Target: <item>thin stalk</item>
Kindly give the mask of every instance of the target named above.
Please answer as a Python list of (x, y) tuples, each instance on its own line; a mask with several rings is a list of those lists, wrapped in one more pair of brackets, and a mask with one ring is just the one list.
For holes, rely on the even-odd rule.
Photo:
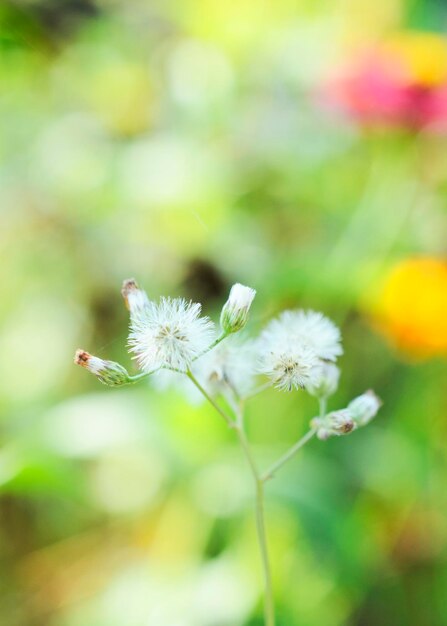
[(234, 429), (236, 425), (234, 421), (226, 413), (214, 400), (207, 392), (202, 386), (189, 369), (186, 373), (186, 375), (192, 382), (207, 400), (220, 415), (224, 420), (229, 427)]
[(327, 412), (327, 398), (325, 397), (321, 397), (319, 400), (319, 410), (320, 408), (319, 417), (321, 418), (325, 417), (325, 416)]
[(258, 540), (264, 576), (265, 596), (264, 612), (265, 618), (265, 626), (275, 626), (273, 590), (270, 561), (268, 549), (264, 507), (264, 491), (263, 482), (255, 461), (252, 454), (251, 449), (246, 437), (243, 424), (242, 405), (240, 404), (236, 409), (237, 425), (236, 432), (246, 457), (251, 469), (256, 489), (256, 524)]
[[(299, 440), (282, 456), (263, 474), (261, 478), (262, 482), (265, 482), (272, 478), (278, 470), (292, 458), (316, 433), (316, 429), (311, 429)], [(327, 411), (327, 398), (322, 396), (319, 400), (319, 417), (321, 418), (325, 416)]]
[(256, 510), (257, 532), (263, 567), (265, 588), (265, 603), (264, 608), (265, 626), (275, 626), (275, 614), (271, 573), (266, 531), (264, 507), (264, 488), (262, 480), (258, 479), (256, 485)]
[(251, 471), (255, 485), (256, 491), (256, 524), (258, 541), (262, 564), (264, 579), (265, 602), (264, 607), (265, 626), (275, 626), (275, 621), (273, 591), (270, 561), (268, 548), (264, 509), (264, 493), (263, 482), (255, 461), (248, 441), (245, 434), (241, 412), (236, 412), (237, 420), (235, 426), (235, 431)]
[(206, 391), (197, 380), (190, 370), (186, 374), (197, 388), (213, 407), (224, 419), (228, 426), (234, 429), (251, 472), (256, 489), (256, 524), (258, 541), (262, 564), (264, 578), (265, 594), (265, 603), (264, 608), (265, 622), (265, 626), (275, 626), (275, 622), (273, 592), (271, 572), (267, 540), (266, 528), (264, 510), (264, 493), (263, 482), (258, 469), (243, 427), (242, 403), (233, 405), (236, 421), (229, 417), (225, 412), (213, 399)]
[(125, 384), (132, 384), (136, 383), (145, 378), (151, 375), (157, 371), (162, 368), (157, 368), (149, 372), (144, 372), (136, 375), (130, 376), (128, 378), (128, 382)]
[(282, 456), (265, 472), (261, 478), (262, 482), (265, 482), (274, 477), (275, 473), (295, 455), (316, 433), (316, 429), (311, 429), (296, 443)]
[(225, 339), (228, 335), (229, 334), (224, 332), (203, 351), (192, 359), (192, 363), (210, 351)]
[(165, 366), (160, 366), (148, 372), (145, 372), (128, 377), (128, 382), (125, 384), (134, 384), (147, 377), (161, 370), (167, 370), (182, 374), (185, 374), (185, 371), (176, 368)]

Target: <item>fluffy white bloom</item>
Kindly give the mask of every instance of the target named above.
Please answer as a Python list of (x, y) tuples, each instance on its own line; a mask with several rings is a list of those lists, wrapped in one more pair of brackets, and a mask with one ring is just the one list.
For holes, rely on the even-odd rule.
[(214, 324), (206, 317), (200, 317), (201, 305), (181, 299), (161, 298), (157, 304), (149, 300), (143, 307), (138, 309), (138, 313), (131, 316), (129, 339), (130, 351), (134, 353), (140, 367), (143, 371), (148, 372), (160, 367), (169, 367), (185, 371), (190, 365), (194, 358), (200, 355), (209, 345), (212, 341), (214, 336)]
[(321, 363), (313, 349), (305, 345), (296, 342), (272, 341), (270, 337), (261, 335), (259, 346), (260, 348), (260, 372), (267, 375), (278, 389), (289, 391), (296, 389), (305, 387), (310, 384), (315, 384), (321, 371)]
[(381, 400), (376, 395), (372, 390), (368, 390), (367, 392), (357, 397), (349, 403), (348, 408), (354, 420), (358, 426), (363, 426), (365, 425), (374, 418), (382, 404)]
[(125, 368), (116, 362), (105, 360), (94, 356), (83, 350), (77, 350), (75, 355), (74, 362), (87, 370), (93, 374), (104, 384), (110, 386), (119, 386), (130, 382), (128, 373)]
[(343, 353), (341, 345), (341, 333), (337, 326), (330, 320), (321, 313), (312, 311), (296, 310), (298, 311), (285, 311), (278, 318), (271, 321), (264, 330), (264, 334), (274, 339), (291, 342), (295, 342), (312, 348), (315, 353), (319, 358), (324, 360), (335, 361), (337, 357)]
[(307, 385), (307, 391), (312, 395), (318, 398), (326, 398), (335, 393), (337, 389), (340, 375), (340, 369), (333, 363), (327, 362), (323, 362), (319, 376), (315, 382)]
[(200, 382), (211, 395), (216, 396), (220, 394), (227, 395), (232, 389), (241, 398), (252, 390), (256, 374), (257, 354), (255, 342), (251, 341), (242, 341), (237, 338), (228, 338), (203, 356), (194, 363), (193, 372)]
[(236, 282), (232, 287), (230, 291), (229, 297), (222, 310), (220, 320), (221, 326), (224, 332), (228, 334), (236, 332), (242, 329), (247, 324), (249, 310), (254, 298), (256, 294), (255, 290)]
[(309, 311), (298, 310), (296, 311), (286, 311), (267, 325), (260, 337), (261, 371), (270, 376), (278, 388), (286, 390), (301, 387), (315, 389), (321, 381), (323, 366), (322, 360), (335, 360), (338, 355), (342, 353), (340, 342), (340, 331), (331, 321), (320, 313)]

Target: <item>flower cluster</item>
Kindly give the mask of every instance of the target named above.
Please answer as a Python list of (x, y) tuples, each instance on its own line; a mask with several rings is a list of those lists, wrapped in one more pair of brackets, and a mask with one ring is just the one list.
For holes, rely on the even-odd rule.
[[(220, 334), (216, 330), (214, 323), (201, 313), (201, 305), (181, 298), (162, 297), (158, 302), (152, 301), (132, 278), (124, 282), (122, 292), (130, 317), (128, 348), (142, 373), (132, 377), (119, 363), (106, 361), (82, 351), (76, 353), (75, 362), (93, 373), (102, 383), (112, 386), (127, 384), (159, 371), (180, 373), (192, 377), (210, 397), (224, 396), (230, 404), (256, 393), (256, 378), (260, 375), (268, 376), (268, 384), (284, 392), (302, 388), (320, 400), (320, 406), (325, 407), (327, 398), (337, 390), (340, 371), (336, 364), (337, 358), (343, 353), (340, 329), (321, 313), (310, 310), (288, 310), (269, 322), (256, 340), (232, 336), (245, 327), (256, 291), (238, 283), (233, 286), (220, 314)], [(310, 425), (320, 439), (348, 433), (369, 422), (379, 409), (380, 401), (371, 391), (351, 401), (347, 408), (326, 414), (325, 409)]]
[[(122, 294), (130, 314), (129, 349), (142, 372), (132, 377), (120, 364), (95, 357), (84, 351), (76, 352), (75, 362), (90, 371), (104, 384), (114, 386), (133, 383), (152, 374), (164, 385), (168, 375), (181, 388), (183, 381), (210, 403), (238, 439), (252, 476), (255, 489), (257, 529), (265, 587), (265, 625), (275, 626), (274, 606), (264, 513), (264, 484), (314, 436), (321, 440), (347, 434), (368, 423), (376, 414), (382, 403), (371, 390), (351, 401), (346, 408), (327, 413), (327, 398), (336, 392), (340, 372), (335, 362), (342, 353), (340, 330), (333, 322), (320, 313), (309, 310), (286, 311), (268, 323), (257, 339), (251, 340), (237, 334), (246, 326), (250, 309), (256, 293), (254, 289), (237, 283), (232, 288), (220, 314), (220, 333), (216, 332), (213, 322), (201, 313), (201, 305), (178, 298), (163, 298), (154, 303), (132, 278), (124, 282)], [(261, 472), (244, 429), (244, 401), (272, 385), (283, 392), (303, 388), (319, 400), (319, 416), (311, 420), (309, 431), (272, 465), (265, 472)], [(256, 376), (266, 375), (269, 382), (256, 387)]]

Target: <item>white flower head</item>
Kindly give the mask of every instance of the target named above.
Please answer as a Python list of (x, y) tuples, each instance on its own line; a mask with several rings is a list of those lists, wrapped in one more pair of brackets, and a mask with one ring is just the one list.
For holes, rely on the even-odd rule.
[(119, 386), (129, 382), (129, 375), (125, 368), (116, 362), (105, 360), (94, 356), (83, 350), (77, 350), (75, 355), (74, 362), (84, 368), (93, 374), (104, 384), (110, 386)]
[(368, 391), (352, 400), (349, 404), (348, 408), (354, 420), (358, 426), (363, 426), (370, 422), (376, 415), (382, 405), (382, 401), (376, 395), (372, 390), (368, 390)]
[(131, 317), (129, 340), (130, 351), (134, 354), (142, 371), (149, 372), (161, 367), (171, 368), (186, 371), (194, 359), (207, 349), (214, 337), (214, 325), (208, 317), (200, 317), (201, 305), (181, 298), (172, 299), (162, 297), (158, 303), (150, 301), (142, 308), (138, 310), (138, 314)]
[(237, 337), (230, 337), (200, 358), (193, 366), (193, 373), (212, 397), (221, 394), (226, 395), (232, 391), (241, 398), (252, 390), (257, 372), (257, 353), (255, 341), (242, 341)]
[(135, 319), (145, 314), (143, 313), (148, 310), (150, 303), (148, 296), (144, 290), (140, 289), (134, 278), (124, 280), (122, 287), (121, 292), (132, 319)]
[(309, 311), (297, 310), (299, 311), (286, 311), (267, 325), (260, 337), (260, 349), (262, 362), (261, 371), (270, 376), (278, 388), (290, 390), (294, 388), (303, 387), (315, 389), (321, 381), (323, 366), (323, 360), (335, 360), (338, 355), (342, 353), (340, 342), (340, 331), (331, 321), (320, 313)]
[(305, 345), (289, 343), (282, 341), (270, 342), (268, 338), (261, 335), (260, 344), (261, 352), (260, 356), (261, 362), (259, 370), (268, 376), (279, 390), (292, 391), (293, 389), (304, 388), (311, 384), (315, 384), (320, 373), (321, 367), (321, 363), (313, 349)]
[(256, 294), (255, 290), (241, 284), (237, 283), (232, 286), (229, 297), (222, 310), (220, 318), (221, 326), (224, 332), (228, 334), (236, 332), (242, 329), (247, 324), (249, 310)]
[(315, 382), (307, 385), (307, 391), (312, 395), (318, 398), (327, 398), (335, 393), (337, 389), (340, 375), (340, 370), (334, 363), (328, 362), (323, 362), (319, 375)]
[(290, 342), (296, 342), (309, 347), (313, 349), (318, 358), (324, 360), (335, 361), (337, 357), (343, 353), (341, 345), (341, 333), (337, 326), (330, 320), (321, 313), (312, 311), (296, 310), (296, 311), (284, 311), (278, 318), (271, 321), (264, 331), (272, 335)]

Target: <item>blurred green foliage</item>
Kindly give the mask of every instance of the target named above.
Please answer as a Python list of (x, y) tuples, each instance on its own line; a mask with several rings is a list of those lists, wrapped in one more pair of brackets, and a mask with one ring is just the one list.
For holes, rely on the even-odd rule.
[[(205, 312), (216, 317), (231, 283), (238, 280), (259, 290), (250, 324), (253, 333), (284, 307), (303, 306), (322, 310), (342, 326), (345, 350), (342, 381), (334, 409), (372, 386), (385, 402), (374, 424), (348, 438), (313, 443), (268, 487), (268, 515), (279, 626), (447, 626), (446, 421), (446, 366), (442, 358), (416, 361), (395, 350), (376, 332), (367, 306), (391, 264), (405, 256), (445, 254), (447, 180), (445, 139), (398, 132), (367, 132), (323, 105), (318, 95), (321, 84), (343, 57), (346, 43), (372, 37), (408, 25), (430, 27), (447, 20), (441, 2), (243, 1), (5, 0), (0, 7), (0, 192), (2, 268), (0, 394), (0, 624), (17, 626), (261, 626), (261, 577), (255, 540), (249, 477), (232, 437), (207, 407), (188, 404), (181, 393), (162, 394), (148, 385), (110, 391), (72, 365), (71, 355), (78, 346), (130, 365), (125, 349), (127, 316), (118, 291), (123, 278), (135, 275), (152, 296), (181, 294), (204, 302)], [(267, 463), (297, 439), (316, 410), (311, 397), (270, 391), (249, 403), (248, 427), (259, 459)]]

